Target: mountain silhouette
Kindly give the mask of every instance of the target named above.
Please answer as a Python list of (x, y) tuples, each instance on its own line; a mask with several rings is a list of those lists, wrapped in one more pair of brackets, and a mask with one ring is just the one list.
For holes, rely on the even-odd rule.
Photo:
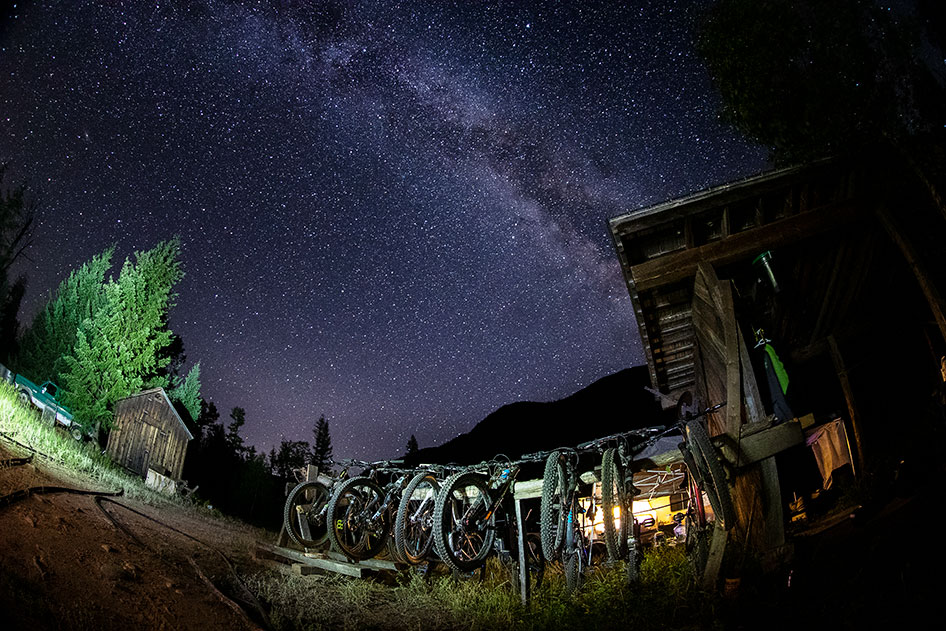
[(501, 453), (514, 459), (526, 453), (549, 450), (559, 447), (572, 447), (586, 441), (616, 433), (660, 424), (662, 417), (660, 405), (644, 387), (651, 385), (646, 365), (625, 369), (600, 379), (567, 397), (551, 402), (517, 402), (505, 405), (490, 414), (469, 431), (439, 446), (422, 449), (406, 460), (407, 464), (430, 463), (475, 464)]

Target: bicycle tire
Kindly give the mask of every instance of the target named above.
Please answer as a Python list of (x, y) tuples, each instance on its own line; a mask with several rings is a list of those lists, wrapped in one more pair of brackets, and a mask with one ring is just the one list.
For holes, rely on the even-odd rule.
[(688, 440), (695, 461), (705, 483), (704, 487), (717, 519), (721, 520), (725, 529), (731, 529), (735, 523), (736, 516), (731, 493), (721, 462), (705, 428), (699, 420), (693, 420), (686, 424)]
[[(409, 482), (402, 495), (395, 520), (394, 537), (396, 549), (406, 562), (415, 565), (424, 561), (428, 555), (433, 544), (433, 516), (437, 496), (441, 488), (435, 477), (427, 471), (416, 474)], [(419, 489), (428, 488), (427, 492), (421, 491), (423, 498), (418, 500), (412, 498)]]
[(367, 513), (377, 508), (384, 499), (384, 494), (380, 487), (370, 478), (360, 476), (343, 481), (336, 489), (329, 503), (327, 512), (330, 537), (333, 546), (353, 561), (365, 560), (374, 557), (385, 547), (389, 533), (389, 511), (383, 511), (377, 519)]
[[(610, 563), (614, 563), (625, 557), (627, 552), (628, 524), (632, 521), (633, 517), (628, 507), (624, 477), (619, 469), (618, 454), (616, 448), (608, 448), (603, 452), (601, 470), (602, 505), (604, 528), (604, 537)], [(616, 521), (614, 513), (616, 507), (620, 513), (620, 518)]]
[[(484, 523), (482, 513), (491, 503), (486, 476), (475, 472), (459, 472), (450, 476), (444, 483), (435, 503), (433, 529), (434, 546), (441, 560), (451, 569), (462, 572), (469, 572), (483, 565), (495, 539), (495, 515), (491, 515), (488, 521)], [(474, 489), (473, 498), (466, 490)]]
[(573, 551), (566, 554), (564, 563), (565, 583), (565, 592), (569, 595), (573, 594), (581, 587), (582, 579), (581, 556), (580, 551)]
[(560, 452), (554, 452), (547, 457), (544, 470), (540, 508), (540, 533), (543, 554), (547, 560), (553, 560), (563, 546), (565, 530), (564, 526), (566, 510), (565, 505), (565, 500), (568, 494), (565, 459)]
[[(316, 481), (300, 482), (288, 495), (284, 510), (284, 527), (290, 539), (305, 549), (316, 548), (325, 544), (329, 536), (324, 508), (332, 496), (325, 484)], [(303, 528), (308, 529), (308, 537), (303, 532)], [(300, 520), (305, 520), (304, 528)]]

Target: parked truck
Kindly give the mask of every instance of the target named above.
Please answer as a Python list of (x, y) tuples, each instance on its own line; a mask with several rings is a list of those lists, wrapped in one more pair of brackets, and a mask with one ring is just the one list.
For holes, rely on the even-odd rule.
[(53, 381), (45, 381), (39, 386), (21, 374), (13, 373), (4, 367), (0, 365), (0, 375), (14, 385), (22, 402), (34, 406), (40, 410), (43, 419), (63, 427), (77, 440), (81, 441), (85, 438), (86, 434), (80, 424), (74, 421), (73, 413), (60, 402), (61, 390)]

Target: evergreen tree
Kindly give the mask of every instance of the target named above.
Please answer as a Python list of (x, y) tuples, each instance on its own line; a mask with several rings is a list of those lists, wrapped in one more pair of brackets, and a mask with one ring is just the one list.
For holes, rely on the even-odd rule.
[(226, 439), (227, 444), (233, 454), (242, 459), (246, 454), (246, 449), (243, 437), (238, 434), (245, 422), (245, 410), (240, 407), (234, 407), (231, 412), (230, 416), (232, 420), (227, 428)]
[(309, 443), (305, 441), (291, 441), (283, 439), (280, 444), (278, 452), (275, 451), (271, 452), (270, 461), (272, 474), (285, 480), (293, 480), (293, 475), (292, 470), (300, 468), (304, 466), (308, 457), (310, 449)]
[(113, 280), (105, 284), (105, 303), (90, 317), (81, 322), (72, 354), (62, 357), (67, 367), (61, 377), (68, 396), (67, 402), (72, 406), (79, 422), (87, 425), (104, 421), (107, 427), (112, 418), (103, 410), (111, 410), (115, 401), (147, 387), (168, 387), (168, 378), (160, 373), (170, 359), (160, 357), (160, 351), (169, 344), (172, 336), (166, 325), (168, 308), (173, 305), (173, 287), (181, 278), (178, 241), (174, 239), (160, 244), (150, 251), (136, 254), (136, 265), (126, 259), (117, 282)]
[(77, 332), (84, 321), (91, 318), (103, 307), (106, 299), (104, 288), (106, 274), (110, 268), (114, 248), (109, 248), (69, 274), (60, 284), (55, 294), (34, 318), (30, 326), (24, 333), (15, 365), (18, 370), (38, 382), (50, 379), (61, 383), (61, 373), (66, 369), (65, 357), (73, 352), (77, 339)]
[(17, 341), (20, 325), (17, 317), (26, 287), (26, 277), (22, 276), (5, 292), (2, 286), (4, 280), (0, 278), (0, 363), (9, 364), (12, 357), (16, 355), (18, 347)]
[(0, 361), (8, 362), (10, 356), (15, 349), (15, 342), (19, 326), (16, 318), (25, 287), (25, 276), (10, 285), (8, 275), (10, 268), (32, 243), (32, 229), (35, 207), (27, 198), (25, 184), (9, 189), (3, 187), (5, 165), (0, 164)]
[(872, 0), (848, 0), (828, 3), (818, 0), (719, 0), (710, 7), (699, 30), (698, 47), (723, 98), (723, 116), (749, 136), (772, 148), (775, 161), (793, 163), (839, 154), (861, 155), (864, 146), (890, 143), (903, 150), (918, 133), (942, 131), (944, 86), (928, 59), (942, 59), (942, 50), (933, 53), (938, 34), (930, 29), (943, 29), (937, 15), (925, 15), (922, 5), (915, 17), (890, 11)]
[(330, 472), (333, 466), (331, 438), (328, 423), (323, 415), (318, 420), (314, 429), (314, 434), (315, 440), (313, 446), (311, 463), (318, 468), (320, 472)]
[(200, 364), (198, 361), (190, 370), (184, 380), (178, 379), (174, 388), (168, 393), (169, 397), (172, 401), (179, 401), (187, 411), (191, 419), (196, 421), (201, 413), (202, 409), (200, 394)]
[(407, 443), (406, 450), (406, 456), (409, 457), (414, 456), (419, 450), (418, 443), (416, 437), (412, 434), (409, 439)]

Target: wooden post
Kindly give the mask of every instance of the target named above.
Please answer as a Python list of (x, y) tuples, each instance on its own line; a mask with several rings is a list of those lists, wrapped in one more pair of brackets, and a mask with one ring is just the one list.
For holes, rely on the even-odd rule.
[(520, 588), (521, 603), (524, 608), (528, 606), (530, 595), (529, 575), (526, 558), (526, 554), (525, 525), (522, 520), (521, 499), (515, 498), (515, 508), (517, 528), (518, 550), (518, 569)]
[(946, 342), (946, 302), (924, 264), (920, 259), (916, 249), (911, 240), (901, 231), (893, 218), (884, 206), (879, 205), (876, 210), (876, 216), (892, 241), (900, 250), (906, 261), (912, 270), (920, 288), (931, 310), (941, 334)]
[(866, 453), (860, 419), (855, 402), (846, 367), (838, 345), (833, 335), (828, 335), (828, 341), (830, 353), (845, 399), (856, 444), (858, 466), (863, 470), (866, 466)]

